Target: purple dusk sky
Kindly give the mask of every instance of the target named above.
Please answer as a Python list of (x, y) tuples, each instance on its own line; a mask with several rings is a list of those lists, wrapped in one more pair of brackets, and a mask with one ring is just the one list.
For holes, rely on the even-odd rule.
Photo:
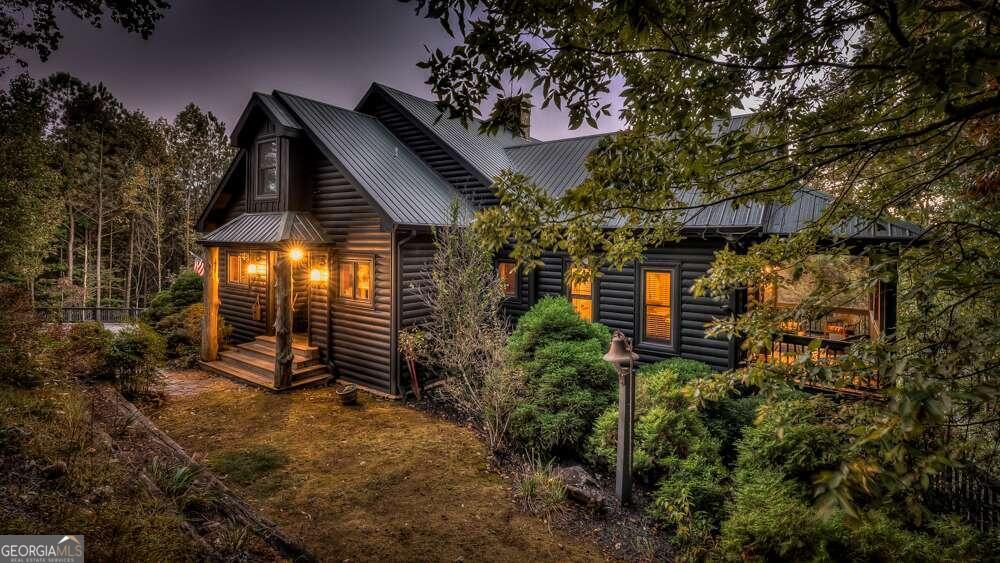
[[(148, 41), (109, 22), (98, 31), (70, 17), (62, 17), (64, 37), (60, 49), (44, 64), (32, 61), (28, 70), (36, 78), (63, 70), (89, 82), (104, 82), (129, 108), (142, 110), (151, 117), (171, 117), (190, 101), (215, 114), (231, 128), (253, 91), (283, 90), (352, 109), (373, 80), (431, 99), (425, 72), (414, 65), (425, 55), (424, 46), (449, 48), (454, 42), (435, 21), (415, 16), (414, 5), (390, 0), (346, 0), (331, 2), (296, 0), (172, 0), (172, 5)], [(576, 131), (569, 131), (566, 116), (553, 108), (533, 111), (531, 136), (545, 140), (597, 132), (585, 125)], [(618, 120), (604, 117), (599, 123), (603, 132), (621, 129)], [(7, 78), (21, 72), (14, 66), (8, 70)], [(619, 107), (612, 101), (613, 116)]]

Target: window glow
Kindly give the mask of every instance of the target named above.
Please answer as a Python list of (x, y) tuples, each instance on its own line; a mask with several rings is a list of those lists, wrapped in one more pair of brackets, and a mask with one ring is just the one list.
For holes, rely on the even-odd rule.
[(672, 275), (670, 271), (659, 271), (647, 270), (644, 274), (644, 340), (665, 343), (671, 343), (671, 315), (672, 311), (671, 300)]
[(516, 297), (517, 293), (517, 270), (513, 261), (500, 261), (498, 264), (498, 270), (499, 276), (502, 281), (504, 293), (510, 297)]

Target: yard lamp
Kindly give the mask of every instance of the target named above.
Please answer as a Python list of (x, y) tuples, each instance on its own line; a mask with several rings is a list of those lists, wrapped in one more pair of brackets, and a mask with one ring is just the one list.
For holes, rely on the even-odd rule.
[(633, 435), (635, 392), (635, 383), (633, 366), (638, 357), (632, 350), (631, 341), (620, 331), (615, 331), (608, 351), (602, 358), (614, 366), (618, 374), (619, 387), (619, 411), (617, 445), (615, 492), (621, 504), (627, 504), (631, 497), (633, 449)]

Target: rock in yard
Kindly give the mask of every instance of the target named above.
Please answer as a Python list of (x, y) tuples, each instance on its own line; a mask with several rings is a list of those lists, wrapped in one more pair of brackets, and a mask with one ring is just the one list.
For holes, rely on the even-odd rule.
[(553, 470), (553, 474), (562, 480), (565, 485), (567, 497), (572, 500), (593, 510), (600, 510), (605, 506), (606, 496), (595, 478), (580, 465), (566, 467), (558, 467)]

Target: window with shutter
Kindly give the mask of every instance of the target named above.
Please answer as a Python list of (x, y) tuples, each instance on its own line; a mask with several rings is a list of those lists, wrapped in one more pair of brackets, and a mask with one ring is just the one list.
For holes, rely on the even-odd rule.
[(672, 340), (672, 305), (671, 301), (672, 287), (672, 272), (663, 270), (644, 270), (644, 279), (643, 309), (644, 315), (643, 340), (663, 344), (670, 344)]

